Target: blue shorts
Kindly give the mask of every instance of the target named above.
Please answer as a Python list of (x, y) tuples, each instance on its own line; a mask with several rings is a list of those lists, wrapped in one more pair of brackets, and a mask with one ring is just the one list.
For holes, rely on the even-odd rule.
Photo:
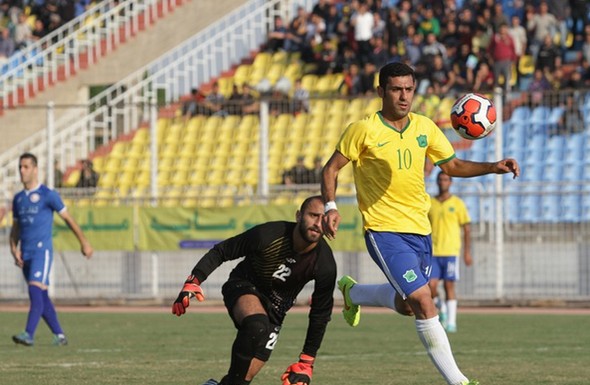
[(374, 232), (369, 230), (365, 234), (365, 241), (370, 255), (384, 273), (397, 292), (405, 299), (412, 293), (428, 283), (430, 275), (432, 252), (432, 243), (430, 235), (425, 236), (421, 235), (389, 232)]
[(52, 251), (47, 249), (30, 252), (23, 252), (23, 262), (24, 260), (23, 273), (27, 282), (38, 282), (45, 286), (49, 286), (49, 274), (52, 264), (53, 258)]
[(448, 257), (437, 257), (432, 257), (432, 263), (431, 278), (440, 280), (451, 281), (455, 281), (459, 280), (459, 265), (457, 262), (458, 260), (456, 256)]

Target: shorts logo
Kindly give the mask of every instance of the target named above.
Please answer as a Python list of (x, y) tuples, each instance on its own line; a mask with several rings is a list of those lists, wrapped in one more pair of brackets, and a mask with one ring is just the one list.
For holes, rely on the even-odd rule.
[(34, 277), (37, 278), (41, 277), (42, 273), (39, 271), (38, 271), (34, 273)]
[(409, 284), (417, 279), (417, 277), (416, 273), (412, 270), (407, 270), (403, 276), (403, 277)]

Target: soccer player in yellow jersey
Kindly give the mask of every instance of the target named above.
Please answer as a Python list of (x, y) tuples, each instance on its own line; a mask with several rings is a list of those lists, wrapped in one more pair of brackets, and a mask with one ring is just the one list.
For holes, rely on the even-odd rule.
[(337, 282), (345, 298), (344, 315), (348, 323), (354, 326), (359, 320), (361, 304), (388, 306), (405, 315), (414, 315), (417, 333), (433, 363), (449, 385), (477, 384), (477, 381), (470, 381), (459, 369), (454, 359), (448, 338), (440, 322), (428, 283), (432, 256), (431, 226), (427, 216), (430, 206), (430, 198), (425, 189), (424, 178), (424, 165), (426, 157), (450, 176), (468, 177), (494, 173), (513, 173), (516, 178), (521, 172), (515, 159), (506, 159), (493, 163), (473, 162), (456, 158), (452, 145), (431, 119), (410, 112), (416, 85), (416, 77), (412, 68), (402, 63), (389, 63), (380, 69), (377, 91), (382, 103), (382, 110), (348, 126), (337, 145), (336, 150), (324, 167), (321, 190), (325, 204), (324, 227), (327, 238), (335, 238), (341, 218), (336, 205), (337, 177), (340, 169), (352, 161), (358, 205), (362, 215), (368, 252), (387, 278), (388, 283), (383, 285), (360, 285), (347, 275)]
[[(438, 195), (431, 197), (431, 207), (428, 215), (432, 226), (433, 259), (429, 283), (433, 298), (439, 300), (439, 317), (447, 332), (456, 332), (457, 298), (455, 288), (455, 282), (460, 278), (458, 258), (462, 247), (461, 235), (463, 235), (463, 255), (466, 266), (472, 265), (470, 216), (462, 199), (450, 193), (450, 187), (452, 183), (452, 178), (441, 170), (437, 175)], [(445, 301), (439, 298), (438, 289), (440, 279), (444, 282)]]

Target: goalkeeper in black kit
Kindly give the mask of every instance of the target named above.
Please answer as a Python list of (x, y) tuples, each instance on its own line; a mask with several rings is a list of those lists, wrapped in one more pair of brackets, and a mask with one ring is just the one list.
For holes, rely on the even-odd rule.
[(307, 282), (314, 280), (314, 290), (312, 294), (308, 328), (299, 361), (289, 366), (281, 378), (283, 385), (308, 385), (311, 381), (315, 358), (324, 336), (327, 325), (331, 318), (336, 277), (336, 264), (331, 249), (323, 237), (322, 222), (324, 214), (324, 202), (320, 196), (312, 196), (305, 200), (296, 214), (296, 222), (278, 221), (261, 224), (217, 244), (204, 255), (192, 270), (172, 308), (172, 312), (178, 316), (184, 314), (192, 296), (204, 301), (204, 294), (200, 286), (213, 271), (226, 261), (244, 258), (233, 270), (222, 288), (224, 303), (237, 330), (237, 334), (232, 347), (230, 367), (227, 374), (218, 382), (212, 378), (202, 385), (248, 385), (268, 360), (276, 344), (284, 318)]

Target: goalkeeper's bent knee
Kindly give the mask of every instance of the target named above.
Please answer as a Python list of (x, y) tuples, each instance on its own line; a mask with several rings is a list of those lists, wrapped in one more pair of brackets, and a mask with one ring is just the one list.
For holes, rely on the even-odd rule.
[(239, 330), (240, 334), (244, 333), (247, 337), (251, 343), (253, 348), (256, 350), (261, 346), (263, 346), (267, 341), (270, 328), (270, 322), (268, 316), (265, 314), (256, 314), (245, 317), (242, 321)]

